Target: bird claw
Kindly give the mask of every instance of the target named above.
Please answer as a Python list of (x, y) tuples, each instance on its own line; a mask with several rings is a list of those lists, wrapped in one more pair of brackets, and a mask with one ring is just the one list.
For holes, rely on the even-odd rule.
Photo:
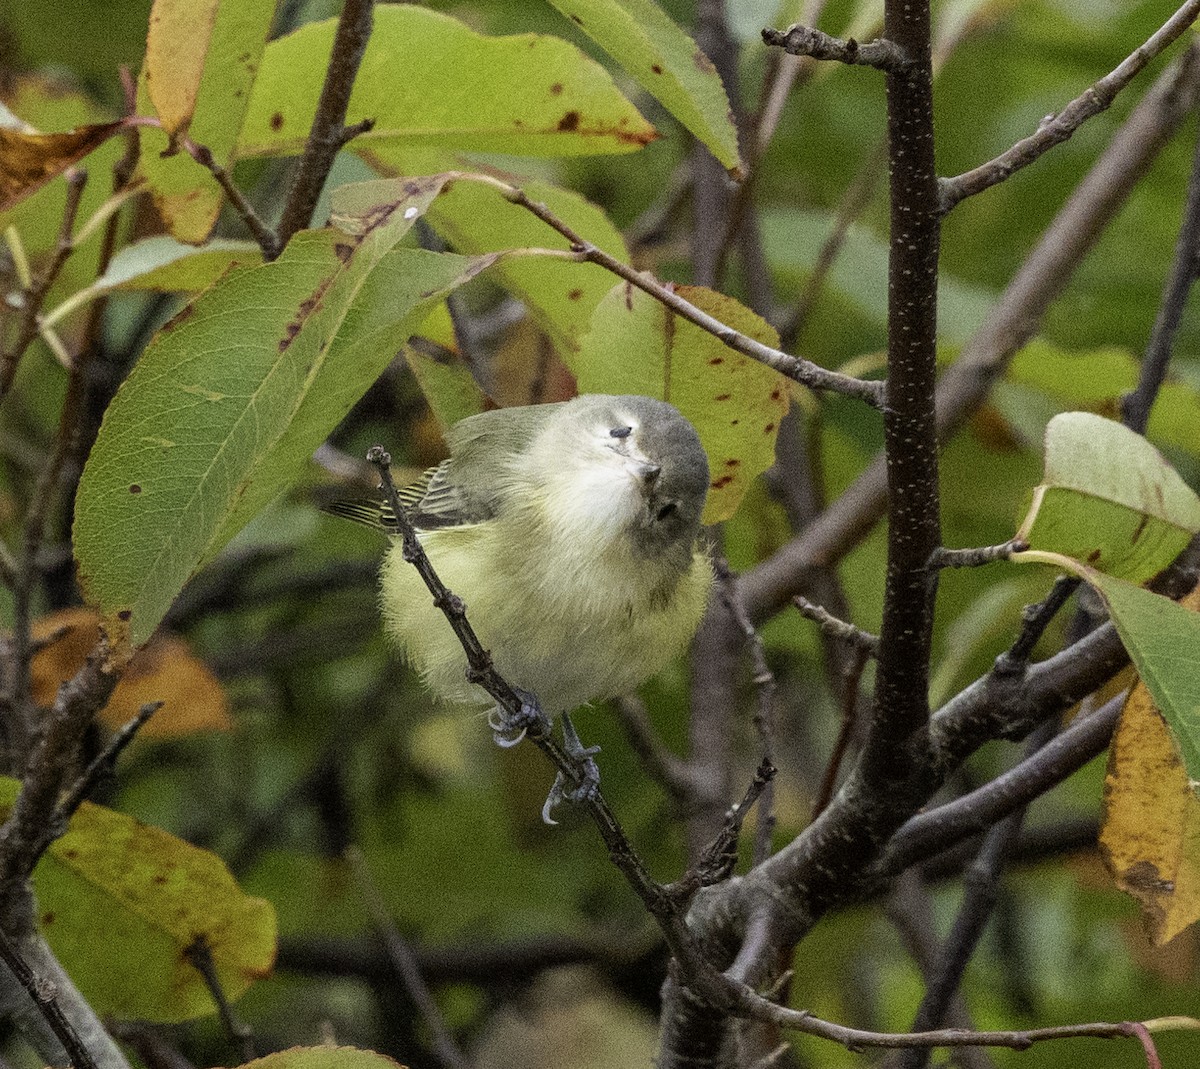
[(548, 734), (551, 729), (550, 720), (542, 710), (537, 698), (533, 694), (514, 688), (521, 701), (520, 711), (511, 715), (500, 705), (495, 706), (488, 714), (488, 723), (492, 730), (495, 744), (502, 748), (512, 748), (521, 742), (531, 728), (538, 728), (542, 732)]
[(568, 779), (562, 771), (558, 772), (542, 809), (542, 820), (549, 825), (557, 825), (551, 814), (554, 808), (564, 801), (575, 802), (587, 802), (595, 798), (598, 792), (600, 776), (599, 769), (592, 757), (601, 751), (599, 746), (584, 747), (569, 716), (564, 714), (562, 718), (565, 753), (574, 763), (578, 778), (574, 785), (568, 786)]

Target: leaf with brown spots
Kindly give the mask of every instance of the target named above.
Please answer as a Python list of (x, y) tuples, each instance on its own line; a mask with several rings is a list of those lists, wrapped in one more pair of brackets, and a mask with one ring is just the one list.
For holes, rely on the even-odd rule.
[[(1139, 681), (1128, 697), (1111, 747), (1104, 796), (1104, 817), (1099, 841), (1105, 861), (1118, 887), (1140, 900), (1145, 921), (1153, 943), (1162, 945), (1200, 918), (1200, 800), (1191, 786), (1171, 733), (1145, 684)], [(1195, 591), (1183, 602), (1193, 609), (1200, 607), (1200, 598)]]
[[(448, 15), (416, 5), (377, 5), (372, 34), (353, 89), (346, 122), (374, 119), (372, 132), (347, 146), (384, 173), (416, 173), (409, 154), (414, 150), (481, 151), (540, 157), (567, 157), (637, 151), (660, 135), (620, 92), (605, 69), (567, 41), (547, 35), (484, 36)], [(337, 19), (310, 23), (271, 43), (267, 48), (239, 139), (238, 156), (294, 154), (303, 150), (323, 84)]]
[(397, 183), (370, 183), (335, 194), (332, 212), (346, 228), (302, 231), (275, 262), (235, 268), (193, 302), (194, 313), (158, 334), (147, 347), (111, 405), (81, 478), (75, 512), (74, 543), (85, 597), (109, 619), (129, 612), (129, 634), (135, 646), (147, 641), (183, 584), (257, 513), (300, 475), (311, 455), (400, 350), (430, 307), (448, 292), (491, 265), (495, 257), (463, 257), (397, 246), (442, 187), (441, 177)]
[[(72, 819), (66, 834), (54, 843), (35, 870), (34, 881), (43, 935), (95, 1011), (101, 1015), (172, 1023), (214, 1013), (215, 1007), (203, 978), (185, 958), (185, 949), (200, 935), (207, 940), (224, 993), (232, 1000), (273, 969), (277, 932), (274, 911), (269, 902), (243, 894), (225, 864), (216, 855), (110, 809), (84, 802)], [(0, 777), (0, 808), (6, 817), (19, 789), (17, 781)]]
[(7, 210), (34, 192), (105, 142), (125, 126), (121, 121), (80, 126), (69, 132), (53, 133), (39, 133), (22, 124), (5, 108), (0, 113), (0, 210)]
[(689, 36), (652, 0), (551, 0), (554, 6), (576, 23), (692, 134), (705, 145), (737, 180), (742, 177), (743, 168), (738, 149), (738, 139), (726, 90), (714, 65)]
[(1033, 549), (1057, 553), (1086, 562), (1100, 572), (1141, 584), (1166, 567), (1200, 529), (1200, 499), (1146, 439), (1116, 422), (1084, 411), (1057, 414), (1046, 427), (1044, 479), (1035, 490), (1029, 512), (1017, 535)]
[[(667, 400), (678, 407), (696, 427), (708, 455), (712, 480), (703, 522), (717, 523), (733, 515), (752, 480), (772, 464), (778, 426), (790, 403), (786, 379), (773, 370), (724, 346), (716, 337), (676, 315), (642, 291), (622, 283), (612, 289), (596, 309), (580, 351), (567, 359), (582, 392), (643, 394)], [(780, 344), (776, 332), (765, 321), (733, 299), (701, 287), (678, 287), (677, 292), (691, 303), (735, 329), (775, 348)]]
[(146, 181), (158, 211), (174, 238), (196, 244), (208, 238), (225, 198), (209, 171), (184, 152), (171, 152), (173, 138), (183, 134), (210, 150), (217, 164), (229, 166), (275, 11), (275, 0), (154, 0), (138, 93), (138, 113), (158, 113), (164, 129), (143, 128), (138, 172)]

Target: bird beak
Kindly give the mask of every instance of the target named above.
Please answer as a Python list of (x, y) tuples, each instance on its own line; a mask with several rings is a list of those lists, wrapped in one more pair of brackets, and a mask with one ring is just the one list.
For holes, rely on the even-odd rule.
[(661, 472), (661, 466), (646, 460), (631, 459), (626, 466), (631, 474), (643, 484), (644, 491), (648, 494), (652, 491)]

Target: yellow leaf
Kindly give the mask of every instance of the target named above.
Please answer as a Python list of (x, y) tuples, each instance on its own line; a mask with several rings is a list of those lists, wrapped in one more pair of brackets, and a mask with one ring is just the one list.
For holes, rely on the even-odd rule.
[[(1104, 795), (1104, 816), (1099, 845), (1116, 885), (1139, 900), (1152, 942), (1158, 946), (1169, 941), (1200, 918), (1200, 799), (1192, 789), (1169, 730), (1143, 682), (1138, 682), (1127, 700), (1111, 748)], [(1180, 602), (1193, 610), (1200, 608), (1200, 586)]]
[(186, 130), (192, 118), (218, 7), (218, 0), (155, 0), (150, 14), (145, 61), (146, 89), (169, 137)]
[[(114, 731), (133, 718), (146, 702), (163, 701), (163, 706), (140, 731), (142, 737), (162, 739), (174, 738), (206, 730), (228, 730), (233, 727), (224, 691), (207, 666), (192, 653), (186, 642), (175, 636), (165, 635), (156, 637), (134, 655), (107, 706), (98, 715), (98, 722)], [(74, 675), (99, 637), (99, 614), (88, 608), (74, 608), (52, 613), (36, 621), (31, 631), (35, 640), (44, 640), (65, 627), (67, 632), (36, 655), (32, 667), (33, 698), (40, 706), (49, 707), (61, 683)]]

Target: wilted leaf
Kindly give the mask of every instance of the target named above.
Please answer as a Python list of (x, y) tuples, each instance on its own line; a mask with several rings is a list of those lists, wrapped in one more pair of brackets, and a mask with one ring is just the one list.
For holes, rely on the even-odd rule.
[[(158, 635), (135, 654), (97, 720), (109, 730), (116, 730), (135, 717), (145, 703), (160, 701), (165, 705), (138, 731), (141, 738), (173, 738), (206, 730), (228, 730), (233, 727), (225, 694), (212, 672), (192, 653), (186, 641), (176, 636)], [(65, 627), (67, 632), (36, 655), (32, 664), (33, 698), (39, 705), (49, 708), (61, 683), (75, 675), (99, 637), (100, 617), (96, 610), (80, 607), (55, 612), (36, 620), (31, 630), (35, 640), (44, 640)]]
[(1167, 566), (1200, 529), (1200, 499), (1145, 438), (1113, 421), (1082, 411), (1056, 415), (1046, 427), (1044, 482), (1035, 489), (1031, 508), (1017, 535), (1034, 549), (1067, 555), (1104, 573), (1143, 583)]
[[(382, 5), (377, 7), (373, 32), (353, 89), (346, 122), (375, 119), (374, 129), (350, 143), (353, 150), (388, 163), (408, 145), (550, 157), (632, 152), (659, 136), (615, 87), (604, 69), (566, 41), (546, 35), (482, 36), (452, 17), (413, 5)], [(238, 144), (238, 156), (300, 153), (311, 126), (332, 46), (336, 19), (308, 24), (267, 46)]]
[(413, 180), (405, 199), (360, 221), (357, 235), (331, 229), (298, 233), (277, 262), (234, 269), (163, 328), (147, 348), (110, 407), (82, 477), (76, 506), (75, 539), (81, 585), (109, 620), (127, 620), (132, 643), (144, 643), (192, 572), (217, 552), (260, 509), (297, 477), (313, 452), (394, 357), (433, 302), (492, 263), (493, 257), (469, 258), (394, 247), (441, 187), (438, 180)]
[[(51, 947), (98, 1014), (158, 1021), (179, 1021), (212, 1013), (216, 1010), (203, 977), (186, 959), (184, 951), (201, 935), (206, 940), (226, 996), (236, 1000), (254, 981), (268, 975), (274, 962), (276, 932), (274, 912), (268, 901), (244, 895), (218, 856), (112, 810), (85, 802), (73, 817), (68, 831), (52, 845), (33, 874), (41, 927)], [(17, 797), (18, 782), (0, 778), (0, 805), (7, 809)]]
[[(10, 208), (73, 165), (123, 128), (125, 124), (120, 121), (80, 126), (69, 132), (53, 133), (39, 133), (21, 124), (16, 126), (0, 121), (0, 211)], [(5, 117), (11, 120), (12, 116), (5, 108)]]
[(743, 176), (736, 128), (726, 92), (715, 66), (693, 41), (653, 0), (551, 0), (552, 4), (611, 55), (634, 79), (705, 145), (736, 179)]
[(1171, 735), (1146, 686), (1139, 682), (1128, 697), (1111, 747), (1104, 796), (1104, 816), (1099, 840), (1104, 859), (1118, 887), (1140, 900), (1152, 941), (1161, 946), (1200, 917), (1200, 800), (1191, 788)]
[(139, 90), (139, 110), (156, 110), (166, 129), (145, 128), (138, 171), (146, 180), (158, 210), (174, 236), (186, 242), (201, 242), (211, 233), (225, 196), (207, 169), (183, 152), (164, 156), (174, 135), (185, 133), (192, 141), (209, 149), (218, 164), (229, 165), (275, 11), (276, 0), (155, 0)]
[[(708, 456), (712, 480), (703, 522), (714, 523), (732, 516), (751, 481), (773, 463), (776, 432), (789, 403), (788, 381), (769, 367), (733, 351), (711, 334), (681, 318), (652, 297), (623, 282), (611, 290), (597, 308), (580, 351), (569, 361), (582, 393), (636, 393), (668, 400), (694, 423)], [(679, 295), (735, 329), (775, 348), (780, 344), (776, 332), (765, 321), (733, 299), (700, 287), (677, 287)]]

